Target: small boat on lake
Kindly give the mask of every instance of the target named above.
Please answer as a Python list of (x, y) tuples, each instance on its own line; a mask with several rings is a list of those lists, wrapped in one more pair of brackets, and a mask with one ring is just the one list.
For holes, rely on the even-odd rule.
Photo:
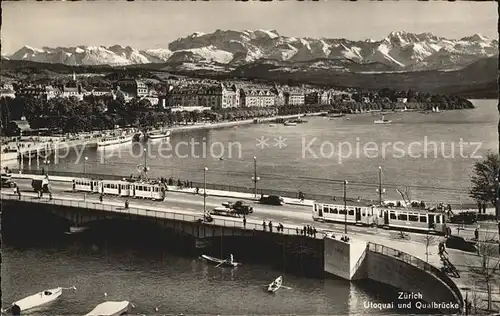
[(268, 288), (268, 292), (273, 293), (280, 289), (282, 285), (283, 280), (282, 276), (280, 276), (274, 280), (271, 284), (269, 284)]
[(289, 121), (285, 121), (284, 124), (284, 126), (296, 126), (297, 124), (297, 123)]
[(392, 123), (392, 120), (386, 120), (384, 116), (383, 115), (381, 120), (375, 120), (374, 123), (377, 124), (388, 124)]
[(88, 228), (89, 227), (74, 225), (76, 226), (70, 226), (69, 229), (69, 233), (73, 234), (80, 233), (81, 233), (87, 230)]
[(91, 311), (84, 316), (114, 316), (123, 315), (128, 312), (131, 305), (129, 301), (108, 301), (98, 305)]
[(207, 255), (203, 255), (200, 257), (204, 259), (207, 261), (213, 263), (218, 265), (216, 266), (232, 267), (236, 267), (241, 265), (241, 263), (234, 262), (233, 259), (233, 255), (231, 254), (229, 260), (226, 260), (213, 257)]
[(171, 133), (170, 130), (166, 130), (168, 131), (155, 131), (148, 133), (147, 134), (147, 139), (160, 139), (170, 137)]
[(343, 117), (346, 115), (342, 113), (338, 113), (336, 114), (332, 114), (328, 116), (331, 118), (338, 118)]
[(48, 289), (32, 295), (25, 298), (17, 301), (13, 303), (11, 308), (13, 314), (17, 314), (29, 310), (46, 305), (55, 301), (62, 295), (62, 291), (71, 289), (76, 290), (76, 287), (66, 288), (59, 287), (52, 289)]

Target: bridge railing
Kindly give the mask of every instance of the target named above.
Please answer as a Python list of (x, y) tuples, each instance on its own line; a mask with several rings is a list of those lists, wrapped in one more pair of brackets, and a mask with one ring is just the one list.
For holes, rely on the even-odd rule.
[[(44, 197), (40, 198), (32, 196), (26, 195), (19, 196), (2, 192), (0, 196), (2, 200), (18, 200), (31, 203), (55, 205), (86, 209), (105, 212), (118, 213), (133, 216), (142, 216), (162, 219), (166, 219), (187, 222), (198, 222), (202, 217), (202, 213), (197, 214), (195, 213), (187, 214), (180, 211), (171, 211), (157, 207), (154, 209), (146, 207), (136, 207), (130, 206), (126, 208), (115, 203), (111, 204), (98, 202), (69, 199), (64, 199), (53, 197), (52, 199)], [(248, 222), (244, 223), (242, 217), (238, 218), (227, 218), (213, 217), (213, 222), (204, 222), (204, 224), (214, 226), (236, 228), (247, 230), (264, 231), (278, 234), (291, 235), (301, 235), (300, 231), (302, 227), (284, 227), (282, 231), (277, 230), (277, 223), (273, 223), (272, 230), (269, 229), (269, 222), (263, 223)], [(314, 237), (309, 238), (323, 239), (325, 237), (319, 233)]]
[(448, 286), (452, 291), (457, 301), (462, 308), (463, 305), (463, 297), (461, 291), (455, 283), (448, 275), (432, 265), (416, 257), (409, 254), (393, 248), (387, 247), (382, 245), (369, 242), (368, 247), (369, 251), (379, 253), (388, 256), (390, 256), (411, 265), (432, 275), (440, 280)]

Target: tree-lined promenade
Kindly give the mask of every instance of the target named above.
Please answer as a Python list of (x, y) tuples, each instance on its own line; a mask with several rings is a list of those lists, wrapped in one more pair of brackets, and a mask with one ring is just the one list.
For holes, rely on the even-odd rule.
[(107, 96), (86, 96), (82, 99), (57, 97), (47, 100), (40, 98), (30, 97), (2, 98), (0, 102), (2, 115), (2, 125), (4, 132), (10, 132), (7, 128), (9, 121), (25, 116), (33, 129), (46, 128), (66, 132), (79, 132), (97, 130), (113, 129), (116, 125), (137, 127), (143, 129), (201, 122), (215, 122), (239, 120), (280, 115), (295, 115), (326, 111), (336, 113), (356, 113), (376, 110), (393, 111), (405, 108), (411, 110), (429, 111), (435, 108), (446, 110), (473, 108), (472, 102), (458, 97), (415, 92), (411, 90), (400, 92), (389, 89), (382, 89), (376, 93), (360, 91), (353, 93), (350, 100), (336, 100), (329, 104), (320, 104), (277, 106), (262, 108), (228, 108), (186, 112), (163, 109), (153, 105), (146, 99), (134, 98), (127, 102), (123, 98)]

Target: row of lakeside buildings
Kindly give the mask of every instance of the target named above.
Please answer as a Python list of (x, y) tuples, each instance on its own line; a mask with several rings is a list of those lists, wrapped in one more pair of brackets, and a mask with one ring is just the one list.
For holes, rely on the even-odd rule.
[(63, 86), (24, 85), (20, 84), (15, 91), (13, 85), (3, 84), (0, 90), (0, 97), (14, 97), (18, 96), (51, 99), (57, 97), (67, 98), (72, 97), (81, 100), (86, 96), (111, 96), (116, 99), (122, 99), (127, 102), (134, 98), (145, 99), (149, 100), (152, 106), (162, 109), (182, 107), (222, 109), (227, 108), (242, 108), (288, 106), (295, 106), (307, 104), (332, 104), (339, 101), (350, 102), (352, 101), (350, 92), (335, 90), (315, 90), (302, 87), (301, 88), (275, 85), (271, 87), (262, 85), (255, 85), (244, 83), (224, 83), (220, 82), (179, 84), (170, 84), (161, 92), (149, 87), (143, 80), (133, 79), (122, 79), (115, 82), (112, 88), (100, 88), (85, 89), (77, 80), (75, 74), (72, 81)]

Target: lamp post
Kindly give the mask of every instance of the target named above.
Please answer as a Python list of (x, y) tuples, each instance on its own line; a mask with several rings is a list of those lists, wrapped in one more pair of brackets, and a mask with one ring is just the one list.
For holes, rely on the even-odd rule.
[(86, 162), (88, 159), (88, 157), (84, 157), (83, 169), (84, 177), (86, 174)]
[(346, 180), (344, 180), (344, 187), (343, 185), (344, 191), (343, 189), (344, 197), (344, 204), (345, 222), (345, 234), (347, 234), (347, 207), (346, 192), (348, 181)]
[(203, 201), (204, 217), (206, 214), (206, 173), (208, 170), (208, 169), (206, 166), (204, 169), (204, 188), (203, 195), (204, 199)]
[(256, 200), (257, 196), (257, 181), (261, 180), (260, 179), (260, 177), (257, 177), (257, 159), (254, 155), (253, 159), (254, 161), (254, 177), (253, 175), (252, 179), (254, 182), (254, 197)]
[(379, 168), (379, 186), (378, 190), (379, 196), (379, 205), (382, 205), (382, 168), (381, 166), (377, 167)]
[(147, 148), (145, 148), (143, 149), (144, 153), (144, 173), (146, 179), (147, 177), (148, 168), (147, 165)]
[(44, 160), (44, 162), (46, 165), (47, 170), (46, 171), (46, 176), (50, 175), (49, 174), (49, 168), (50, 160)]

